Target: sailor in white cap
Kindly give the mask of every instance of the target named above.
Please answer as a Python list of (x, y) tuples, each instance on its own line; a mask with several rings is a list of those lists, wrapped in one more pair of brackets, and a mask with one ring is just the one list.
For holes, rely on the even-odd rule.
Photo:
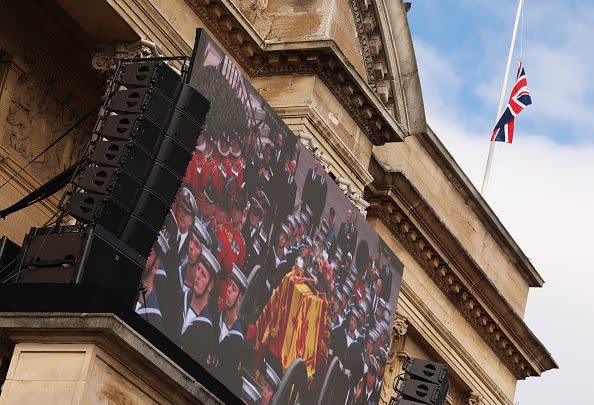
[(220, 265), (210, 251), (204, 248), (200, 257), (196, 265), (188, 267), (187, 271), (194, 275), (194, 280), (191, 293), (187, 295), (187, 303), (181, 330), (180, 346), (192, 357), (206, 367), (213, 365), (214, 352), (216, 340), (216, 333), (208, 306), (209, 301), (214, 288), (217, 275), (220, 271)]
[(379, 338), (379, 334), (374, 330), (370, 330), (366, 337), (365, 350), (363, 354), (364, 364), (364, 372), (366, 373), (368, 370), (369, 363), (372, 359), (374, 355), (377, 342)]
[(269, 364), (265, 360), (264, 364), (264, 368), (262, 390), (262, 396), (261, 405), (270, 405), (271, 401), (279, 386), (281, 381), (279, 376)]
[(379, 392), (377, 391), (378, 363), (375, 357), (372, 355), (369, 362), (369, 366), (364, 375), (355, 388), (354, 400), (353, 404), (357, 405), (361, 404), (362, 405), (373, 404), (378, 403), (379, 397)]
[(218, 346), (216, 351), (215, 362), (216, 369), (215, 374), (218, 379), (226, 384), (229, 389), (235, 393), (239, 393), (241, 389), (241, 373), (244, 353), (246, 352), (244, 335), (242, 326), (239, 318), (239, 314), (248, 283), (247, 279), (241, 270), (237, 265), (233, 264), (232, 272), (227, 289), (225, 309), (220, 313), (218, 324)]

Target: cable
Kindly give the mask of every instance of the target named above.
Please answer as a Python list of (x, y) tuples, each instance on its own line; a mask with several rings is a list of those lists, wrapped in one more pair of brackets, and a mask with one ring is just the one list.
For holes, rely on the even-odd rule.
[(7, 208), (0, 210), (0, 218), (5, 219), (5, 217), (20, 210), (28, 207), (49, 197), (67, 185), (71, 180), (73, 175), (84, 160), (83, 158), (69, 168), (48, 181), (32, 192)]
[[(24, 166), (18, 168), (17, 172), (22, 171), (37, 160), (41, 156), (54, 146), (60, 141), (64, 138), (77, 127), (85, 121), (103, 105), (103, 102), (98, 104), (98, 105), (88, 112), (82, 117), (74, 124), (70, 127), (61, 135), (57, 139), (52, 142), (42, 151)], [(10, 176), (1, 186), (0, 184), (0, 189), (4, 188), (3, 187), (14, 179), (14, 176)]]

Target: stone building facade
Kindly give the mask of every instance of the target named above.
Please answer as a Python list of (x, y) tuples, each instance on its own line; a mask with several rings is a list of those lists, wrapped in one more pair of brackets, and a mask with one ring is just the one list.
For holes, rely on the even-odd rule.
[[(18, 2), (3, 1), (0, 22), (0, 183), (13, 179), (0, 190), (0, 207), (8, 206), (78, 159), (87, 142), (92, 118), (22, 171), (23, 167), (76, 120), (98, 105), (117, 57), (190, 55), (196, 27), (204, 28), (237, 63), (246, 76), (320, 162), (401, 260), (405, 268), (385, 379), (392, 380), (399, 372), (405, 355), (448, 362), (451, 378), (448, 405), (512, 405), (517, 382), (558, 366), (523, 321), (529, 287), (543, 287), (543, 279), (426, 123), (416, 61), (404, 3), (400, 0), (94, 0), (22, 0)], [(43, 392), (55, 399), (70, 398), (72, 403), (217, 403), (215, 397), (116, 318), (108, 316), (52, 315), (5, 313), (0, 316), (0, 376), (6, 375), (0, 404), (25, 403)], [(54, 214), (60, 194), (2, 220), (0, 232), (19, 243), (30, 227), (42, 225)], [(381, 398), (386, 403), (393, 393), (387, 383)]]

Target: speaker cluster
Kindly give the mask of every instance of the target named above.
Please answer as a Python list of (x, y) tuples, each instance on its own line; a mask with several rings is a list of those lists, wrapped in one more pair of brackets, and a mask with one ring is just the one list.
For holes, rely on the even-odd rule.
[(177, 72), (163, 61), (141, 61), (124, 64), (113, 77), (118, 87), (106, 102), (94, 141), (88, 151), (87, 163), (74, 180), (76, 188), (64, 206), (64, 211), (80, 221), (100, 225), (140, 254), (146, 257), (156, 238), (183, 178), (209, 109), (209, 102), (194, 89), (185, 83)]
[(391, 398), (390, 405), (444, 405), (449, 388), (448, 369), (447, 364), (412, 358), (407, 358), (403, 365), (403, 372), (395, 381), (394, 388), (398, 396)]

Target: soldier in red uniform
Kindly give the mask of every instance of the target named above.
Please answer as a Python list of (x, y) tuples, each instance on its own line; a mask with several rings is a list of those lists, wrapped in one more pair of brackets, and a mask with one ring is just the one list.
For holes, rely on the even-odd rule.
[(231, 168), (232, 168), (230, 154), (229, 135), (224, 132), (217, 141), (217, 147), (215, 153), (215, 161), (216, 165), (213, 170), (212, 175), (212, 182), (218, 195), (222, 195), (227, 189), (228, 182), (233, 179)]
[(239, 133), (233, 130), (230, 135), (230, 150), (229, 157), (232, 181), (232, 184), (229, 185), (228, 189), (233, 195), (243, 188), (244, 178), (243, 180), (244, 174), (245, 162), (243, 156), (242, 157), (241, 141)]
[(205, 189), (212, 174), (216, 166), (216, 158), (214, 148), (214, 144), (210, 135), (204, 133), (199, 139), (198, 143), (194, 152), (183, 182), (190, 186), (197, 200), (201, 198), (201, 191)]

